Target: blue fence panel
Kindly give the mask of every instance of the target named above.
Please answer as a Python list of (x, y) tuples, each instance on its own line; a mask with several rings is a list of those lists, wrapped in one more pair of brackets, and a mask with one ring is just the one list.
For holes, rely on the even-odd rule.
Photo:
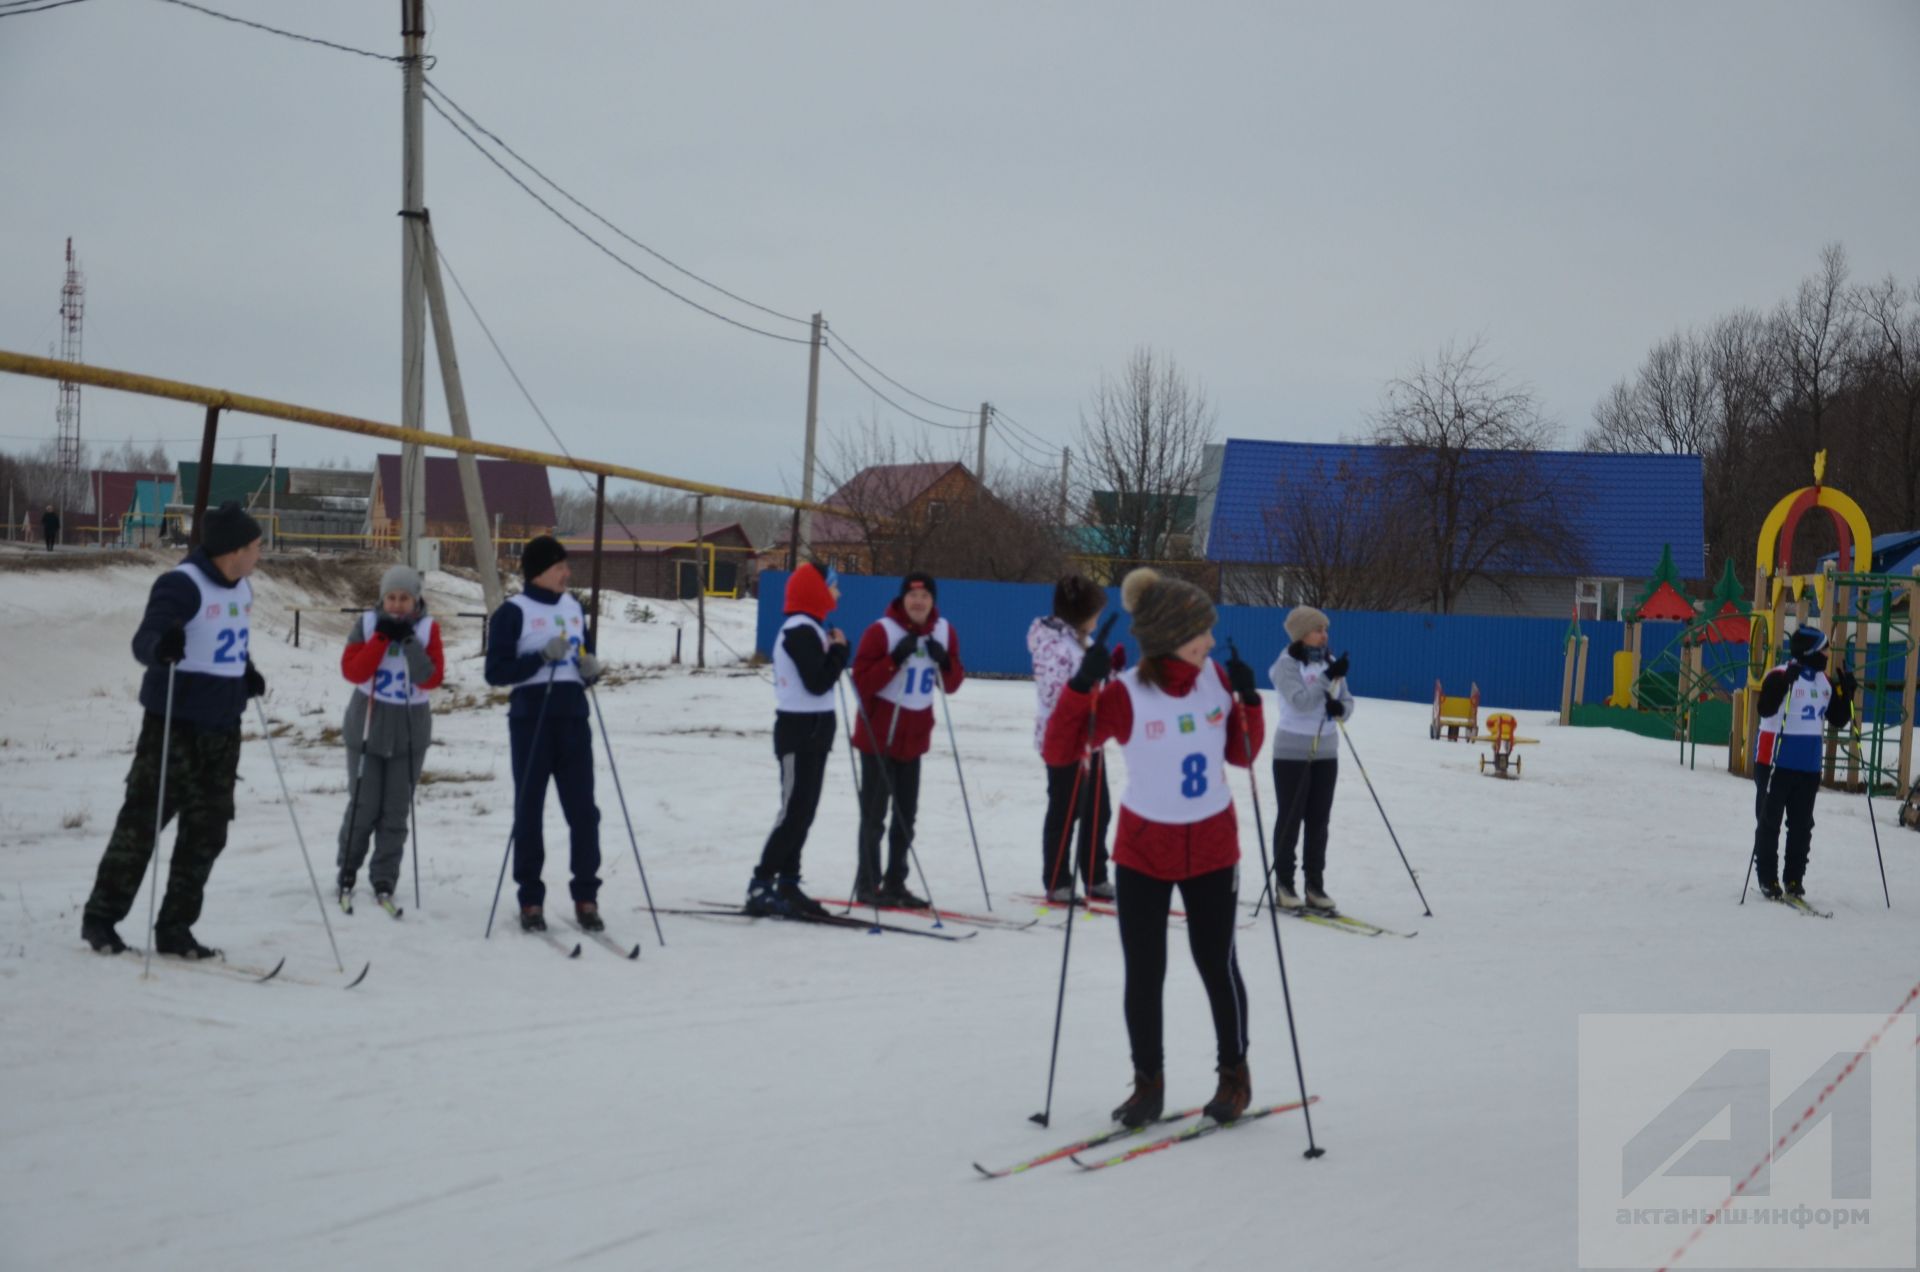
[[(1436, 678), (1450, 694), (1464, 695), (1477, 682), (1484, 704), (1511, 708), (1557, 710), (1559, 702), (1567, 621), (1558, 619), (1335, 610), (1330, 615), (1332, 648), (1352, 652), (1356, 692), (1372, 697), (1431, 702)], [(1032, 670), (1025, 639), (1033, 619), (1050, 612), (1052, 585), (952, 580), (940, 582), (939, 609), (958, 629), (963, 659), (971, 672), (1024, 677)], [(1222, 650), (1231, 638), (1267, 685), (1266, 670), (1287, 643), (1284, 608), (1223, 606), (1216, 631)], [(830, 620), (855, 642), (899, 592), (897, 578), (841, 575), (842, 601)], [(1612, 656), (1624, 646), (1624, 624), (1590, 621), (1582, 629), (1590, 641), (1584, 701), (1598, 704), (1611, 692)], [(786, 572), (766, 571), (760, 575), (756, 649), (767, 655), (780, 625)], [(1680, 631), (1678, 623), (1645, 624), (1643, 669), (1665, 651)], [(1745, 645), (1709, 646), (1708, 666), (1745, 661)], [(1115, 588), (1108, 588), (1110, 613), (1120, 614), (1113, 633), (1137, 656)]]

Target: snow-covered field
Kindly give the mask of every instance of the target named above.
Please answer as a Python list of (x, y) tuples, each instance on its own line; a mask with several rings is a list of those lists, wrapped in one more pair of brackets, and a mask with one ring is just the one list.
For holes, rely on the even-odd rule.
[[(656, 946), (604, 754), (599, 771), (606, 907), (616, 937), (647, 944), (637, 965), (590, 945), (571, 963), (511, 928), (481, 939), (511, 815), (505, 722), (479, 678), (478, 620), (450, 620), (448, 697), (419, 803), (421, 905), (396, 924), (369, 906), (330, 918), (350, 968), (372, 960), (368, 982), (343, 993), (265, 745), (250, 739), (241, 764), (238, 817), (195, 932), (237, 960), (288, 959), (283, 981), (265, 986), (86, 952), (78, 916), (114, 817), (139, 715), (128, 643), (156, 564), (24, 574), (0, 561), (0, 1065), (0, 1265), (9, 1268), (1562, 1268), (1575, 1266), (1576, 1021), (1581, 1012), (1887, 1012), (1920, 974), (1920, 841), (1878, 804), (1895, 909), (1884, 909), (1862, 799), (1823, 792), (1809, 886), (1831, 923), (1736, 899), (1751, 829), (1752, 787), (1721, 774), (1718, 751), (1684, 770), (1672, 746), (1524, 712), (1525, 778), (1502, 783), (1477, 775), (1477, 747), (1429, 742), (1425, 706), (1364, 699), (1351, 733), (1434, 908), (1425, 918), (1357, 770), (1343, 759), (1328, 886), (1351, 912), (1420, 936), (1371, 940), (1290, 921), (1282, 929), (1322, 1160), (1306, 1162), (1303, 1120), (1294, 1113), (1094, 1176), (1063, 1163), (989, 1183), (968, 1162), (1006, 1163), (1102, 1127), (1129, 1080), (1114, 921), (1085, 918), (1076, 929), (1052, 1130), (1027, 1122), (1042, 1103), (1062, 944), (1056, 921), (955, 944), (779, 924), (663, 917), (667, 947)], [(778, 802), (767, 681), (710, 642), (710, 672), (665, 666), (683, 606), (614, 598), (601, 652), (622, 671), (599, 695), (657, 902), (738, 901)], [(346, 790), (344, 753), (321, 736), (339, 722), (343, 615), (307, 614), (294, 649), (290, 606), (339, 604), (275, 581), (272, 561), (259, 574), (254, 647), (300, 824), (324, 885)], [(972, 682), (951, 703), (996, 913), (1033, 915), (1010, 897), (1037, 884), (1044, 775), (1032, 751), (1030, 685)], [(983, 902), (944, 729), (926, 766), (919, 846), (937, 901), (975, 911)], [(1258, 1103), (1296, 1090), (1270, 929), (1243, 931)], [(1206, 1003), (1175, 933), (1167, 989), (1169, 1100), (1199, 1104), (1213, 1089)], [(809, 889), (841, 896), (853, 874), (854, 799), (843, 743), (806, 856)], [(751, 650), (752, 605), (709, 605), (719, 640)], [(435, 574), (429, 601), (439, 613), (480, 608), (477, 588)], [(1246, 855), (1257, 854), (1248, 790), (1236, 784)], [(564, 897), (564, 850), (549, 853), (548, 885)], [(123, 934), (143, 940), (144, 894)], [(551, 800), (549, 849), (566, 840)]]

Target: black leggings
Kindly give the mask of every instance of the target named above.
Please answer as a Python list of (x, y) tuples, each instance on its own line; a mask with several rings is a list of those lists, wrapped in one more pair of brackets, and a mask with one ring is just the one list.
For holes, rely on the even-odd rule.
[[(1074, 866), (1067, 855), (1077, 858), (1080, 879), (1089, 886), (1107, 882), (1108, 874), (1107, 832), (1112, 818), (1111, 800), (1101, 756), (1092, 756), (1086, 776), (1082, 779), (1078, 763), (1048, 767), (1048, 801), (1042, 836), (1042, 889), (1073, 885)], [(1065, 841), (1070, 832), (1078, 848), (1069, 848)], [(1076, 830), (1068, 831), (1069, 808)]]
[(1322, 886), (1329, 833), (1329, 821), (1338, 773), (1336, 758), (1310, 760), (1273, 760), (1277, 810), (1274, 836), (1275, 868), (1278, 881), (1291, 889), (1296, 867), (1296, 844), (1305, 825), (1304, 875), (1309, 888)]
[[(1176, 884), (1116, 865), (1116, 902), (1125, 967), (1124, 1005), (1134, 1067), (1151, 1075), (1164, 1069), (1162, 995), (1167, 962), (1167, 929), (1171, 897)], [(1247, 996), (1235, 955), (1236, 865), (1179, 882), (1192, 956), (1209, 998), (1216, 1032), (1218, 1063), (1224, 1067), (1242, 1061), (1248, 1048)]]

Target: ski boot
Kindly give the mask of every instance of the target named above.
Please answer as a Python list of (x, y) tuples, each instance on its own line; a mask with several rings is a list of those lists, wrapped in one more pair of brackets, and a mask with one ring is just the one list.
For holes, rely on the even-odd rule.
[(785, 916), (788, 912), (785, 902), (780, 898), (774, 880), (755, 877), (750, 882), (743, 908), (748, 915), (778, 917)]
[(1073, 904), (1076, 900), (1075, 889), (1070, 885), (1049, 889), (1045, 895), (1049, 903), (1061, 905)]
[(574, 906), (576, 921), (583, 931), (591, 933), (604, 932), (605, 924), (601, 917), (596, 901), (576, 901)]
[(1243, 1059), (1235, 1064), (1219, 1066), (1216, 1094), (1202, 1109), (1205, 1115), (1220, 1123), (1232, 1122), (1246, 1112), (1251, 1100), (1250, 1075), (1247, 1062)]
[(155, 951), (160, 954), (195, 960), (201, 960), (221, 957), (221, 950), (201, 945), (186, 928), (158, 929), (155, 933)]
[(1087, 890), (1089, 900), (1107, 902), (1113, 902), (1116, 896), (1116, 890), (1114, 884), (1110, 881), (1101, 881), (1090, 885)]
[(1337, 912), (1336, 903), (1326, 894), (1322, 885), (1310, 882), (1306, 886), (1303, 901), (1308, 911), (1331, 915)]
[(912, 910), (930, 909), (930, 901), (911, 893), (904, 882), (896, 883), (888, 882), (883, 885), (880, 894), (882, 904)]
[(776, 898), (785, 905), (787, 914), (791, 917), (807, 919), (818, 919), (830, 917), (827, 909), (800, 889), (798, 876), (782, 876), (776, 884)]
[(349, 915), (353, 914), (353, 885), (345, 884), (340, 886), (337, 892), (337, 902), (342, 912)]
[(1139, 1128), (1156, 1120), (1162, 1115), (1164, 1107), (1164, 1072), (1150, 1074), (1136, 1070), (1133, 1077), (1134, 1089), (1129, 1098), (1113, 1110), (1111, 1115), (1114, 1120), (1129, 1128)]
[(1761, 875), (1755, 879), (1760, 892), (1767, 900), (1780, 901), (1784, 895), (1778, 879), (1771, 876)]
[(1297, 913), (1302, 910), (1303, 904), (1299, 895), (1294, 892), (1291, 881), (1275, 884), (1274, 897), (1275, 901), (1279, 908), (1286, 911)]
[(547, 928), (543, 915), (543, 908), (539, 905), (522, 906), (519, 917), (519, 922), (523, 931), (531, 933), (546, 932)]
[(117, 933), (113, 924), (97, 919), (83, 919), (81, 936), (95, 952), (116, 955), (124, 952), (129, 948)]
[(1790, 878), (1784, 881), (1784, 890), (1787, 896), (1799, 899), (1804, 899), (1805, 892), (1802, 880), (1795, 878)]

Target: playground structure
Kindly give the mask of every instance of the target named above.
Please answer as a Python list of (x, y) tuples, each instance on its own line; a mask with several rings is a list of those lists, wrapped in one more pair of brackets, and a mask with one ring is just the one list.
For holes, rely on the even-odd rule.
[[(1539, 739), (1517, 737), (1518, 720), (1512, 714), (1499, 712), (1488, 716), (1485, 723), (1484, 735), (1491, 748), (1492, 755), (1480, 755), (1480, 773), (1517, 781), (1522, 769), (1522, 758), (1514, 752), (1518, 745), (1537, 744)], [(1491, 758), (1492, 768), (1487, 767)]]
[(1436, 678), (1430, 736), (1434, 740), (1440, 740), (1444, 729), (1447, 741), (1459, 741), (1462, 728), (1466, 730), (1466, 741), (1475, 743), (1480, 737), (1479, 717), (1480, 693), (1476, 682), (1471, 685), (1470, 695), (1464, 697), (1446, 695), (1441, 681)]
[[(1920, 607), (1920, 566), (1905, 576), (1871, 570), (1872, 532), (1860, 507), (1840, 490), (1823, 485), (1825, 452), (1815, 456), (1814, 484), (1785, 495), (1770, 512), (1759, 535), (1747, 685), (1734, 699), (1734, 742), (1728, 759), (1731, 772), (1747, 773), (1759, 725), (1747, 708), (1767, 671), (1784, 658), (1785, 638), (1812, 616), (1828, 623), (1830, 669), (1849, 668), (1858, 682), (1854, 724), (1847, 735), (1828, 735), (1821, 777), (1826, 785), (1903, 796), (1912, 789), (1915, 686), (1920, 680), (1920, 645), (1913, 640), (1913, 616)], [(1794, 573), (1792, 562), (1794, 539), (1802, 516), (1816, 508), (1825, 510), (1834, 528), (1839, 551), (1816, 573)]]

